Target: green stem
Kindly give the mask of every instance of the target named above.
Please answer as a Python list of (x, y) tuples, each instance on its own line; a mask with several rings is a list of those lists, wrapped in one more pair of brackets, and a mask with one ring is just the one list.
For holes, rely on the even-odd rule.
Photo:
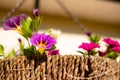
[(29, 48), (30, 46), (29, 39), (27, 38), (26, 37), (28, 44)]

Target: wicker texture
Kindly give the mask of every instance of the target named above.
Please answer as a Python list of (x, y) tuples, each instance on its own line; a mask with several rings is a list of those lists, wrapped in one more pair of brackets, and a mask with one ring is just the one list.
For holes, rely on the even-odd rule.
[(120, 80), (120, 64), (113, 60), (107, 59), (100, 57), (91, 57), (91, 58), (80, 56), (76, 56), (70, 55), (68, 56), (44, 56), (40, 57), (36, 56), (23, 57), (19, 57), (12, 59), (0, 60), (0, 80), (81, 80), (85, 79), (92, 80)]

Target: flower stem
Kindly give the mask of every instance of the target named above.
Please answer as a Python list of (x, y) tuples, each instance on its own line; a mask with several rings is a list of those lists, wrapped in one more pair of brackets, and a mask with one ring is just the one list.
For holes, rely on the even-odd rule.
[(30, 46), (29, 39), (27, 38), (26, 37), (28, 44), (29, 48)]

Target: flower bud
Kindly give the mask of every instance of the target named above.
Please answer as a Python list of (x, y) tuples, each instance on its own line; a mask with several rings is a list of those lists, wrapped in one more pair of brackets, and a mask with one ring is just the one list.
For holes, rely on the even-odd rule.
[(34, 9), (33, 12), (34, 16), (38, 17), (39, 15), (39, 9)]

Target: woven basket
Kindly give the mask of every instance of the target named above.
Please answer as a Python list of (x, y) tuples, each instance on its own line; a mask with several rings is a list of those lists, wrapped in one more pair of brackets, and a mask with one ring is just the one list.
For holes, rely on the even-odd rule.
[(40, 57), (33, 55), (32, 56), (26, 57), (25, 56), (13, 58), (13, 59), (0, 60), (0, 80), (81, 80), (85, 79), (94, 80), (120, 80), (120, 63), (117, 63), (116, 61), (101, 57), (96, 56), (94, 57), (89, 57), (91, 58), (80, 56), (75, 56), (71, 55), (67, 56), (44, 56)]

